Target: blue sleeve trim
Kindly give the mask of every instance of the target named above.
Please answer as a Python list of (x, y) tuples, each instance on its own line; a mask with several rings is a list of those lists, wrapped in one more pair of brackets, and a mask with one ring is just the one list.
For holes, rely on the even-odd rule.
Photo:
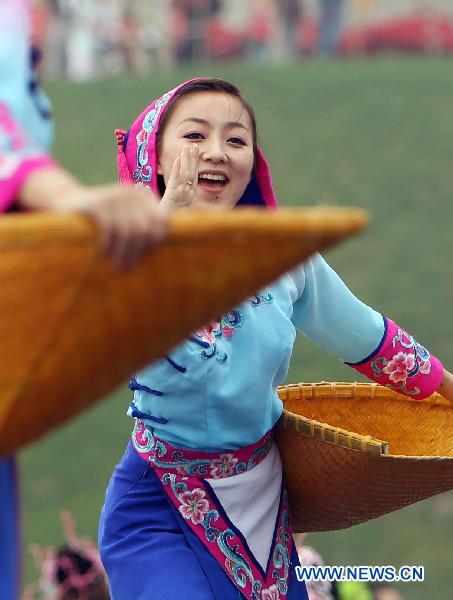
[(130, 390), (135, 391), (142, 391), (158, 396), (163, 396), (164, 394), (163, 392), (156, 390), (150, 388), (137, 382), (135, 378), (133, 376), (130, 380), (129, 386), (128, 386)]
[(134, 402), (132, 401), (129, 406), (131, 410), (131, 416), (135, 418), (151, 420), (152, 421), (161, 424), (167, 424), (168, 420), (164, 418), (155, 417), (155, 416), (144, 413), (138, 409)]
[(345, 362), (345, 364), (352, 367), (361, 365), (367, 363), (377, 355), (381, 349), (384, 343), (387, 336), (388, 326), (388, 320), (386, 316), (382, 315), (384, 322), (384, 332), (379, 344), (375, 350), (364, 359), (360, 361), (355, 363)]
[(169, 363), (172, 366), (177, 370), (182, 373), (184, 373), (188, 370), (185, 367), (181, 366), (168, 356), (165, 356), (165, 358)]

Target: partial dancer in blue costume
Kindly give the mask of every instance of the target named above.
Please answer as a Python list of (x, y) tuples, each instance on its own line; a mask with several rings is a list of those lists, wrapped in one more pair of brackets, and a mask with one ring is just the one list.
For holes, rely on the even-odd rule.
[[(27, 0), (0, 0), (0, 214), (12, 209), (33, 210), (73, 211), (86, 214), (101, 228), (105, 250), (112, 260), (120, 266), (131, 264), (154, 242), (160, 240), (164, 234), (166, 217), (150, 196), (137, 189), (126, 189), (115, 184), (86, 188), (54, 161), (48, 153), (53, 136), (50, 104), (42, 92), (34, 69), (38, 53), (29, 47), (29, 9)], [(0, 600), (17, 600), (20, 592), (20, 542), (17, 471), (14, 457), (9, 457), (0, 461)]]
[[(14, 202), (23, 181), (38, 169), (52, 167), (53, 163), (46, 153), (52, 134), (47, 101), (40, 93), (38, 88), (31, 93), (31, 85), (27, 84), (33, 80), (28, 42), (27, 22), (28, 24), (26, 2), (2, 0), (0, 8), (0, 202), (0, 212), (7, 210)], [(13, 456), (0, 461), (0, 596), (6, 600), (14, 600), (19, 597), (21, 549), (20, 539), (17, 465)], [(29, 136), (26, 137), (18, 123), (26, 123)]]
[[(410, 396), (425, 397), (438, 389), (453, 399), (452, 379), (440, 362), (394, 323), (357, 299), (318, 253), (303, 264), (202, 329), (131, 379), (130, 388), (135, 392), (127, 414), (136, 420), (132, 438), (108, 488), (99, 528), (100, 552), (108, 575), (113, 600), (189, 599), (194, 600), (300, 600), (307, 597), (304, 583), (297, 581), (294, 568), (298, 563), (291, 532), (291, 520), (279, 452), (273, 440), (273, 429), (283, 411), (276, 389), (285, 379), (297, 330), (363, 373), (375, 359), (384, 369), (371, 375), (380, 383), (393, 385)], [(277, 207), (268, 165), (258, 145), (254, 112), (234, 85), (219, 79), (195, 79), (183, 84), (154, 101), (139, 116), (128, 131), (117, 130), (119, 175), (122, 182), (141, 186), (161, 196), (161, 204), (170, 210), (186, 207), (209, 210), (239, 206), (260, 206), (274, 211)], [(177, 299), (184, 310), (184, 298)]]

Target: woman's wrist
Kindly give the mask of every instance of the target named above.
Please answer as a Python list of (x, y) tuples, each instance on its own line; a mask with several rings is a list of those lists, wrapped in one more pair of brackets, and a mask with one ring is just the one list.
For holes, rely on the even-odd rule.
[(159, 203), (161, 208), (167, 211), (171, 211), (186, 207), (189, 205), (184, 202), (178, 202), (173, 191), (167, 189)]
[(444, 369), (442, 380), (440, 385), (437, 391), (445, 398), (453, 403), (453, 376), (448, 370)]
[(171, 199), (167, 193), (165, 193), (159, 203), (159, 206), (163, 209), (168, 210), (172, 210), (176, 208), (175, 204)]

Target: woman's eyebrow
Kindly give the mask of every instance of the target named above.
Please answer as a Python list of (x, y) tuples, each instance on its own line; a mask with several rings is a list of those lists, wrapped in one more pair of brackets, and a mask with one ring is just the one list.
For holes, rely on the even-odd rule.
[[(206, 125), (210, 125), (209, 121), (206, 120), (202, 118), (196, 117), (190, 117), (181, 121), (179, 125), (181, 125), (187, 122), (193, 122)], [(243, 123), (236, 121), (233, 121), (225, 123), (224, 128), (229, 128), (229, 129), (238, 127), (243, 129), (248, 130), (248, 126), (247, 128)]]

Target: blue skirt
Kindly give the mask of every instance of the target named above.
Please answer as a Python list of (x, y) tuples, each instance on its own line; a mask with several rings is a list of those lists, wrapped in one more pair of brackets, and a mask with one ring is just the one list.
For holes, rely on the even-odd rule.
[[(194, 600), (244, 600), (243, 595), (196, 535), (192, 532), (166, 495), (160, 482), (152, 467), (138, 455), (130, 442), (125, 453), (115, 470), (108, 488), (99, 526), (99, 546), (102, 558), (109, 580), (112, 600), (148, 600), (157, 599), (180, 600), (187, 598)], [(294, 544), (292, 548), (291, 567), (288, 582), (287, 600), (308, 600), (305, 584), (297, 580), (294, 567), (299, 564)]]

